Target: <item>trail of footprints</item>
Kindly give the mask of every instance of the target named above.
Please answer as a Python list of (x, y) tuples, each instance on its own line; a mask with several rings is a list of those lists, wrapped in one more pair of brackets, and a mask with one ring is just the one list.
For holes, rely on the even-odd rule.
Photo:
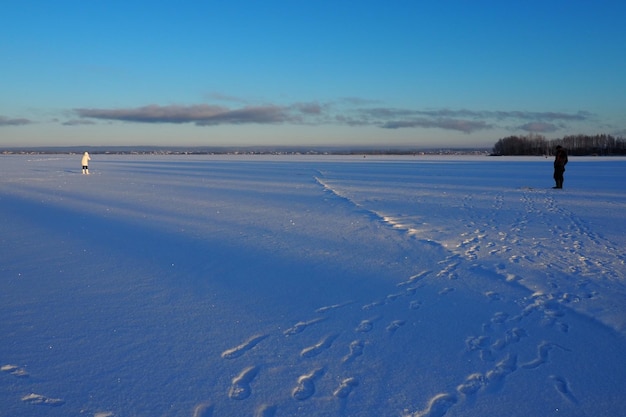
[[(490, 226), (493, 219), (486, 218), (469, 220), (465, 226), (468, 230), (460, 234), (460, 241), (457, 245), (458, 256), (463, 255), (466, 260), (476, 260), (485, 247), (489, 254), (503, 255), (516, 247), (522, 246), (524, 255), (516, 254), (510, 255), (509, 260), (512, 264), (529, 263), (539, 263), (558, 266), (560, 270), (568, 270), (573, 273), (594, 276), (603, 276), (619, 280), (625, 278), (621, 272), (626, 261), (622, 248), (594, 232), (585, 222), (573, 213), (559, 206), (553, 196), (530, 189), (522, 189), (520, 200), (523, 205), (519, 216), (512, 222), (508, 232), (497, 230)], [(536, 229), (537, 218), (545, 225), (544, 229), (549, 233), (544, 237), (527, 239), (527, 230), (531, 222)], [(566, 251), (556, 256), (546, 249), (543, 243), (544, 239), (559, 240)], [(503, 207), (503, 195), (496, 195), (493, 208), (497, 210)], [(597, 255), (593, 260), (579, 254), (590, 251)], [(471, 199), (465, 198), (464, 208), (471, 208)], [(498, 232), (490, 240), (488, 230)], [(440, 274), (449, 276), (450, 271), (442, 270)], [(566, 221), (554, 222), (555, 216)]]
[[(443, 417), (449, 409), (482, 392), (496, 392), (502, 388), (508, 376), (517, 371), (536, 369), (548, 363), (551, 357), (559, 352), (567, 352), (568, 348), (546, 340), (538, 343), (535, 357), (521, 361), (512, 347), (529, 336), (523, 325), (526, 318), (531, 315), (539, 316), (540, 322), (563, 332), (567, 331), (562, 304), (568, 302), (567, 298), (538, 293), (533, 295), (527, 305), (520, 309), (519, 314), (513, 315), (503, 312), (495, 312), (488, 322), (482, 324), (480, 334), (466, 337), (464, 344), (467, 354), (478, 356), (482, 363), (491, 364), (488, 371), (472, 373), (460, 381), (454, 392), (445, 392), (433, 396), (423, 409), (406, 417)], [(454, 272), (461, 262), (453, 255), (444, 260), (441, 271), (425, 270), (396, 285), (401, 290), (361, 306), (364, 318), (351, 329), (328, 334), (309, 346), (302, 347), (298, 355), (305, 362), (331, 349), (342, 333), (351, 333), (354, 338), (345, 346), (339, 346), (347, 352), (339, 360), (346, 371), (352, 369), (349, 365), (366, 355), (366, 342), (363, 336), (380, 327), (390, 336), (402, 329), (406, 322), (403, 318), (385, 321), (382, 314), (372, 314), (376, 310), (402, 299), (407, 305), (407, 314), (422, 307), (422, 301), (414, 298), (423, 284), (422, 280), (429, 276), (454, 280)], [(327, 368), (316, 365), (295, 379), (288, 395), (292, 400), (298, 402), (306, 401), (317, 395), (334, 397), (338, 401), (346, 401), (360, 385), (359, 377), (352, 375), (328, 375)], [(262, 365), (245, 367), (232, 378), (230, 386), (226, 390), (228, 398), (233, 401), (246, 401), (254, 398), (255, 382), (264, 369)], [(239, 344), (222, 352), (221, 359), (229, 361), (239, 361), (251, 351), (271, 339), (269, 334), (255, 334)], [(329, 316), (318, 316), (306, 321), (298, 321), (277, 336), (284, 338), (297, 337), (311, 327), (329, 320)], [(552, 374), (549, 378), (557, 393), (566, 400), (576, 404), (577, 400), (565, 377)], [(26, 404), (56, 407), (64, 404), (65, 400), (34, 393), (24, 395), (21, 399)], [(193, 417), (210, 417), (220, 412), (213, 403), (199, 403), (193, 411)], [(278, 411), (279, 404), (260, 404), (253, 415), (261, 417), (274, 417)], [(24, 368), (16, 365), (3, 365), (0, 370), (17, 378), (27, 378), (29, 374)], [(320, 380), (326, 377), (336, 379), (338, 384), (329, 392), (318, 392), (317, 386)], [(348, 306), (352, 301), (341, 304), (325, 306), (314, 311), (317, 315)], [(500, 297), (494, 292), (488, 291), (483, 295), (494, 302), (500, 301)], [(453, 287), (445, 287), (438, 293), (442, 298), (453, 291)]]
[[(547, 340), (538, 342), (535, 358), (521, 360), (513, 347), (529, 336), (523, 325), (528, 316), (534, 315), (543, 326), (551, 326), (560, 331), (567, 332), (568, 326), (564, 321), (563, 304), (568, 302), (567, 298), (537, 293), (514, 315), (499, 311), (494, 313), (488, 322), (482, 324), (480, 334), (465, 338), (464, 345), (468, 355), (477, 355), (481, 363), (490, 364), (488, 371), (472, 373), (459, 382), (454, 392), (445, 392), (432, 397), (423, 409), (407, 417), (443, 417), (450, 408), (481, 393), (491, 393), (501, 390), (507, 379), (514, 372), (539, 368), (549, 362), (551, 357), (559, 352), (569, 352), (568, 348)], [(401, 291), (360, 306), (365, 317), (349, 331), (356, 337), (344, 347), (347, 353), (341, 358), (341, 365), (350, 364), (366, 354), (367, 343), (360, 335), (364, 335), (379, 327), (391, 336), (405, 325), (405, 319), (384, 321), (382, 314), (371, 314), (376, 310), (403, 298), (407, 304), (407, 313), (421, 308), (422, 301), (415, 298), (424, 278), (430, 276), (452, 280), (456, 279), (455, 271), (461, 262), (456, 254), (441, 261), (442, 269), (437, 273), (431, 270), (425, 270), (396, 285)], [(292, 400), (300, 402), (308, 400), (316, 395), (325, 396), (331, 395), (338, 400), (348, 399), (353, 391), (359, 389), (359, 380), (357, 376), (348, 375), (338, 379), (338, 385), (330, 392), (320, 393), (317, 389), (318, 381), (328, 376), (327, 368), (315, 366), (294, 380), (290, 393)], [(227, 394), (231, 400), (244, 400), (253, 396), (255, 379), (262, 370), (260, 366), (245, 367), (233, 380)], [(304, 360), (315, 357), (332, 348), (342, 332), (327, 334), (317, 342), (301, 349), (299, 355)], [(229, 361), (240, 357), (268, 339), (270, 335), (254, 335), (241, 344), (223, 352), (221, 357)], [(323, 315), (307, 321), (299, 321), (281, 333), (283, 337), (296, 337), (309, 328), (330, 319)], [(577, 401), (565, 377), (551, 374), (550, 381), (559, 395), (573, 403)], [(263, 404), (257, 411), (257, 416), (273, 416), (280, 406)], [(323, 313), (350, 305), (352, 301), (341, 304), (321, 307), (314, 313)], [(502, 300), (497, 292), (487, 291), (483, 294), (491, 303)], [(454, 291), (454, 287), (443, 287), (438, 296), (444, 296)]]
[[(527, 316), (540, 314), (540, 322), (563, 332), (568, 332), (568, 326), (564, 319), (562, 304), (569, 302), (566, 294), (560, 295), (536, 293), (532, 296), (530, 302), (522, 307), (519, 314), (513, 315), (503, 312), (496, 312), (487, 323), (483, 323), (480, 334), (467, 337), (464, 342), (466, 352), (470, 355), (477, 355), (482, 363), (491, 364), (488, 371), (471, 373), (458, 383), (455, 392), (445, 392), (432, 396), (423, 409), (406, 417), (442, 417), (453, 407), (467, 399), (485, 392), (496, 392), (501, 389), (509, 375), (517, 371), (536, 369), (546, 364), (557, 351), (567, 352), (568, 348), (546, 340), (539, 342), (536, 349), (536, 357), (521, 362), (512, 347), (529, 335), (522, 325)], [(425, 270), (397, 284), (399, 291), (360, 306), (365, 316), (354, 328), (326, 335), (316, 343), (302, 348), (299, 353), (300, 358), (305, 361), (318, 356), (333, 346), (341, 334), (349, 332), (355, 336), (344, 348), (346, 352), (341, 358), (341, 364), (351, 369), (348, 365), (359, 360), (366, 352), (367, 344), (363, 337), (379, 326), (390, 336), (402, 329), (407, 321), (401, 318), (383, 322), (383, 314), (372, 314), (378, 309), (403, 298), (407, 304), (407, 315), (412, 310), (419, 310), (423, 305), (422, 300), (414, 297), (423, 285), (422, 280), (430, 276), (452, 282), (457, 279), (459, 266), (466, 260), (474, 261), (485, 237), (484, 230), (477, 228), (472, 232), (461, 235), (464, 239), (457, 248), (463, 252), (450, 255), (440, 262), (441, 268), (438, 272)], [(295, 379), (288, 396), (295, 402), (306, 401), (317, 395), (331, 395), (339, 401), (347, 400), (354, 391), (359, 389), (360, 382), (356, 376), (348, 375), (337, 379), (338, 383), (332, 391), (320, 394), (316, 388), (320, 380), (328, 376), (327, 368), (315, 366)], [(255, 381), (264, 371), (263, 366), (247, 366), (232, 378), (230, 386), (226, 390), (228, 398), (234, 401), (243, 401), (254, 398)], [(240, 344), (221, 352), (221, 358), (228, 361), (235, 361), (269, 340), (272, 334), (255, 334)], [(282, 332), (278, 337), (296, 337), (311, 327), (328, 320), (329, 316), (318, 316), (309, 320), (297, 322)], [(576, 404), (577, 400), (565, 377), (551, 374), (549, 378), (557, 393), (566, 400)], [(64, 400), (33, 393), (21, 397), (23, 403), (56, 407), (65, 404)], [(214, 415), (216, 406), (210, 402), (197, 404), (192, 413), (193, 417), (210, 417)], [(256, 408), (255, 417), (274, 417), (280, 407), (274, 404), (261, 404)], [(0, 371), (19, 378), (29, 377), (26, 369), (16, 365), (3, 365)], [(324, 306), (315, 310), (314, 314), (323, 314), (352, 305), (353, 301)], [(493, 302), (501, 301), (497, 292), (486, 291), (483, 295)], [(438, 296), (445, 296), (455, 290), (453, 286), (441, 288)], [(523, 228), (525, 219), (520, 219), (516, 227)], [(500, 197), (495, 205), (503, 204)], [(509, 238), (501, 235), (502, 240)]]
[[(390, 337), (407, 323), (405, 319), (397, 319), (384, 322), (382, 315), (371, 314), (357, 323), (351, 331), (355, 337), (345, 348), (347, 352), (341, 358), (341, 364), (346, 366), (356, 361), (365, 354), (366, 346), (366, 341), (358, 336), (368, 334), (380, 325)], [(263, 370), (261, 366), (248, 366), (233, 378), (227, 394), (230, 399), (238, 401), (245, 400), (253, 396), (255, 380)], [(317, 382), (327, 374), (327, 370), (323, 367), (315, 367), (296, 379), (290, 392), (290, 397), (295, 401), (306, 401), (318, 393), (317, 388)], [(400, 291), (361, 306), (361, 310), (366, 313), (405, 297), (412, 297), (421, 285), (420, 281), (433, 271), (423, 271), (398, 284)], [(255, 348), (266, 340), (270, 338), (271, 334), (258, 334), (252, 336), (240, 344), (222, 352), (221, 357), (226, 360), (236, 360)], [(341, 333), (330, 333), (323, 337), (316, 343), (303, 347), (298, 354), (304, 360), (316, 357), (332, 347)], [(331, 392), (319, 395), (331, 395), (338, 400), (346, 400), (353, 391), (359, 387), (359, 381), (357, 377), (348, 375), (342, 378)], [(309, 320), (297, 322), (282, 332), (282, 337), (296, 337), (311, 327), (328, 320), (328, 316), (319, 316)], [(198, 405), (194, 411), (194, 417), (202, 417), (212, 416), (215, 408), (214, 404), (206, 403)], [(257, 409), (256, 416), (273, 416), (279, 406), (264, 404)], [(320, 307), (313, 313), (322, 314), (351, 305), (353, 301), (344, 303)], [(408, 300), (407, 305), (407, 311), (420, 309), (421, 300)]]
[[(63, 405), (65, 401), (59, 398), (55, 398), (31, 392), (21, 397), (21, 401), (27, 404), (48, 406), (53, 407), (57, 407)], [(29, 378), (30, 375), (25, 368), (17, 365), (9, 364), (0, 367), (0, 372), (6, 373), (18, 378)]]
[[(551, 239), (558, 240), (565, 250), (556, 257), (545, 250), (540, 239), (528, 242), (534, 257), (534, 261), (542, 261), (547, 264), (558, 265), (560, 269), (569, 271), (576, 274), (592, 276), (601, 276), (619, 280), (624, 278), (623, 267), (626, 262), (626, 257), (621, 246), (598, 234), (582, 219), (570, 211), (559, 205), (552, 195), (544, 195), (526, 191), (521, 198), (525, 208), (523, 216), (513, 225), (513, 230), (518, 230), (517, 234), (526, 227), (529, 221), (528, 213), (532, 213), (534, 218), (541, 218), (545, 224), (545, 230), (549, 231)], [(580, 255), (583, 253), (594, 253), (593, 259)], [(564, 221), (554, 222), (555, 214), (557, 219), (564, 219)], [(511, 258), (512, 263), (521, 260)]]

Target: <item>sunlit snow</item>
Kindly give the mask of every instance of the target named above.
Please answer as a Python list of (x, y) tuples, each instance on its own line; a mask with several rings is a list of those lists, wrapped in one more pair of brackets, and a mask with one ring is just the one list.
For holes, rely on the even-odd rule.
[(0, 157), (0, 416), (265, 416), (626, 416), (626, 187), (626, 158), (570, 158), (563, 190), (552, 190), (552, 160), (545, 158), (389, 156), (186, 156), (92, 155), (89, 175), (81, 175), (80, 155), (6, 155)]

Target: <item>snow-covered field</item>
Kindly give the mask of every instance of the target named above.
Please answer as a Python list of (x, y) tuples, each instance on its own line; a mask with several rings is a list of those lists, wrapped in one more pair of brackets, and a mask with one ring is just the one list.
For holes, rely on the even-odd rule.
[(91, 175), (80, 175), (80, 156), (0, 156), (0, 416), (198, 416), (413, 416), (626, 416), (626, 159), (570, 157), (563, 190), (553, 190), (551, 158), (430, 157), (160, 156), (92, 156)]

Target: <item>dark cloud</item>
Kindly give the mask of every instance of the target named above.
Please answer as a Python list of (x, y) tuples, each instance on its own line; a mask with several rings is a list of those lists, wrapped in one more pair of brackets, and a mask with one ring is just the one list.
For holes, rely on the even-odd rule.
[[(359, 111), (361, 124), (370, 124), (379, 126), (386, 129), (417, 128), (435, 128), (439, 129), (460, 131), (466, 133), (471, 133), (475, 131), (489, 129), (493, 126), (483, 120), (472, 120), (477, 115), (469, 111), (453, 111), (444, 109), (440, 110), (427, 111), (393, 108), (376, 107), (378, 108), (364, 109)], [(460, 118), (464, 116), (473, 116), (467, 119)]]
[(495, 118), (502, 119), (516, 119), (523, 120), (546, 121), (585, 121), (590, 120), (593, 116), (591, 113), (582, 111), (575, 113), (551, 112), (537, 112), (515, 111), (498, 111), (494, 112), (484, 112), (487, 116), (492, 113)]
[(518, 130), (522, 130), (533, 133), (547, 133), (556, 131), (560, 128), (552, 123), (542, 122), (530, 122), (532, 123), (527, 123), (518, 127)]
[(354, 127), (357, 126), (361, 126), (372, 125), (371, 122), (361, 117), (354, 117), (347, 115), (342, 114), (338, 114), (333, 117), (333, 122), (337, 124), (350, 126)]
[(556, 122), (564, 123), (569, 122), (588, 121), (594, 116), (590, 113), (583, 111), (575, 113), (511, 111), (477, 111), (464, 109), (454, 110), (448, 109), (416, 110), (397, 108), (376, 107), (376, 108), (361, 109), (357, 112), (359, 116), (352, 119), (352, 124), (371, 125), (377, 125), (383, 128), (393, 129), (408, 128), (434, 128), (460, 131), (466, 133), (472, 133), (476, 131), (496, 128), (495, 122), (507, 119), (509, 120), (528, 121), (515, 129), (533, 132), (550, 132), (560, 129)]
[(415, 114), (431, 117), (438, 118), (490, 118), (489, 112), (478, 111), (474, 111), (463, 109), (456, 110), (446, 109), (438, 109), (434, 110), (421, 110), (415, 111)]
[[(556, 112), (500, 111), (486, 111), (439, 109), (420, 110), (390, 107), (367, 107), (375, 102), (354, 98), (344, 98), (337, 102), (303, 102), (286, 105), (277, 105), (269, 104), (231, 108), (225, 106), (204, 104), (184, 106), (178, 105), (161, 106), (155, 105), (123, 109), (99, 109), (89, 108), (75, 109), (74, 113), (82, 119), (94, 119), (148, 123), (193, 123), (200, 126), (238, 124), (340, 124), (350, 126), (375, 126), (386, 129), (424, 128), (450, 130), (468, 133), (500, 127), (497, 122), (505, 120), (524, 122), (513, 129), (534, 132), (551, 132), (565, 127), (565, 123), (590, 120), (594, 116), (587, 112), (568, 113)], [(78, 124), (78, 121), (69, 121), (69, 125)]]
[(22, 118), (9, 118), (2, 116), (0, 116), (0, 126), (15, 126), (26, 125), (32, 123), (32, 121), (28, 119)]
[(495, 119), (499, 120), (510, 119), (538, 121), (585, 121), (590, 120), (593, 116), (591, 113), (582, 111), (575, 113), (551, 112), (508, 111), (496, 111), (478, 110), (478, 111), (463, 109), (456, 110), (446, 109), (438, 109), (434, 110), (417, 110), (413, 112), (417, 115), (440, 118), (440, 117), (459, 118), (488, 119)]
[(222, 106), (208, 105), (176, 106), (178, 105), (162, 106), (154, 105), (125, 109), (74, 109), (75, 113), (82, 118), (149, 123), (194, 123), (200, 126), (207, 126), (225, 124), (244, 124), (253, 123), (257, 124), (302, 123), (310, 122), (306, 117), (317, 116), (322, 116), (324, 112), (324, 106), (317, 103), (299, 103), (288, 106), (267, 105), (255, 106), (249, 106), (238, 109), (231, 109)]
[(480, 121), (457, 119), (427, 119), (423, 118), (421, 119), (390, 121), (383, 124), (380, 126), (388, 129), (411, 128), (419, 127), (422, 128), (437, 128), (447, 130), (454, 130), (469, 134), (479, 130), (491, 129), (493, 127), (484, 121)]
[(167, 106), (150, 105), (137, 108), (123, 109), (75, 109), (75, 113), (84, 118), (151, 123), (186, 123), (204, 121), (229, 112), (225, 107), (204, 105), (184, 106), (171, 105)]
[(245, 124), (249, 123), (264, 124), (270, 124), (283, 123), (292, 119), (287, 111), (283, 108), (276, 106), (260, 106), (256, 107), (247, 107), (242, 109), (223, 111), (201, 118), (196, 119), (195, 123), (201, 126), (225, 124)]
[(304, 114), (317, 115), (321, 115), (325, 110), (328, 106), (315, 102), (309, 103), (297, 103), (292, 106), (299, 111)]
[(414, 110), (393, 108), (385, 108), (377, 107), (379, 108), (364, 109), (359, 111), (363, 116), (368, 117), (379, 119), (390, 119), (402, 117), (412, 116), (420, 114), (420, 112)]
[(94, 122), (89, 120), (79, 119), (71, 119), (73, 120), (69, 120), (62, 123), (65, 126), (71, 126), (88, 125), (92, 125), (96, 123)]

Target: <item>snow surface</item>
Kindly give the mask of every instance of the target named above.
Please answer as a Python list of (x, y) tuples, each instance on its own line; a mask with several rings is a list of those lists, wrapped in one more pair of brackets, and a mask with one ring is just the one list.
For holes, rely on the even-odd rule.
[(626, 416), (626, 191), (626, 158), (570, 158), (563, 191), (551, 189), (552, 161), (548, 158), (460, 157), (129, 156), (93, 155), (89, 175), (80, 175), (80, 156), (0, 156), (0, 416), (413, 416)]

